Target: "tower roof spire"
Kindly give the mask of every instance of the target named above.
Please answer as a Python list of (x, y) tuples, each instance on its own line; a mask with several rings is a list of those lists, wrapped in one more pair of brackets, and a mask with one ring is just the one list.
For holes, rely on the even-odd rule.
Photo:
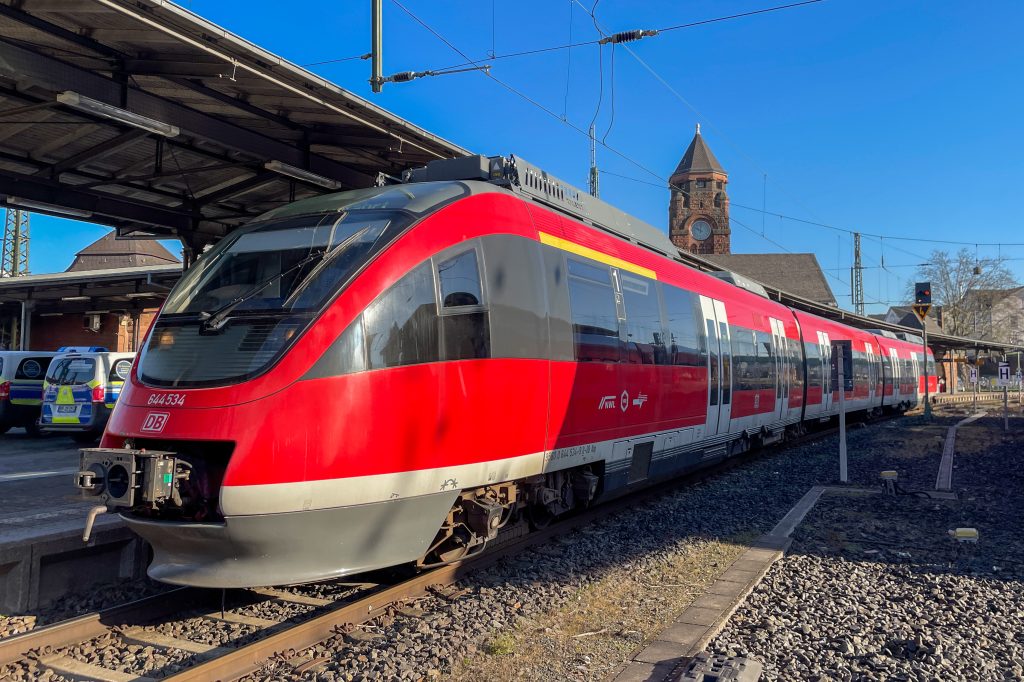
[(727, 173), (704, 141), (700, 129), (701, 124), (697, 123), (694, 137), (686, 150), (673, 175), (690, 172), (717, 172), (723, 174)]

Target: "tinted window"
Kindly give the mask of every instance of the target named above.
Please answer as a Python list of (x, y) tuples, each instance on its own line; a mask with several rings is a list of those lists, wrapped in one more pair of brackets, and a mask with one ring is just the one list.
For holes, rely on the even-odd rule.
[[(18, 367), (14, 378), (17, 380), (27, 380), (42, 381), (48, 369), (51, 359), (50, 357), (36, 357), (23, 359)], [(2, 371), (2, 365), (0, 365), (0, 371)], [(1, 364), (3, 359), (0, 359)]]
[(618, 323), (614, 291), (609, 268), (605, 266), (595, 266), (569, 259), (568, 264), (569, 275), (568, 286), (577, 361), (599, 361), (618, 362), (620, 357)]
[(758, 331), (755, 333), (758, 358), (757, 357), (758, 371), (757, 376), (758, 380), (757, 387), (763, 389), (769, 389), (774, 388), (776, 371), (772, 343), (772, 338), (770, 334)]
[(368, 306), (363, 316), (367, 353), (367, 368), (372, 369), (436, 361), (440, 358), (438, 327), (432, 270), (428, 262), (415, 269), (393, 285)]
[(731, 342), (736, 390), (751, 390), (757, 387), (757, 359), (751, 330), (732, 325), (731, 330)]
[(719, 343), (716, 332), (715, 322), (711, 320), (706, 320), (709, 355), (709, 405), (718, 405), (719, 399), (718, 355), (719, 347)]
[(483, 301), (476, 250), (469, 250), (438, 264), (437, 268), (441, 294), (441, 304), (443, 308), (447, 308), (482, 305)]
[(719, 322), (719, 329), (722, 347), (722, 404), (725, 405), (729, 404), (731, 399), (732, 373), (731, 360), (730, 336), (728, 325), (724, 322)]
[(643, 364), (668, 364), (657, 289), (655, 281), (620, 272), (620, 281), (626, 314), (626, 325), (629, 362)]
[(108, 377), (108, 381), (126, 381), (130, 374), (132, 359), (121, 359), (113, 362)]
[(331, 360), (338, 369), (332, 373), (352, 373), (366, 370), (366, 353), (364, 340), (363, 319), (361, 315), (355, 319), (335, 342), (329, 350), (334, 356)]
[(815, 386), (819, 387), (823, 385), (822, 382), (823, 378), (822, 374), (821, 357), (819, 353), (818, 345), (814, 343), (805, 343), (806, 362), (807, 370), (807, 380), (808, 386)]
[(480, 309), (483, 299), (480, 275), (476, 251), (471, 249), (439, 263), (437, 269), (442, 305), (441, 329), (442, 333), (443, 360), (455, 360), (486, 358), (490, 353), (488, 312)]
[(695, 301), (696, 297), (693, 293), (665, 284), (662, 289), (668, 334), (668, 355), (670, 364), (694, 366), (703, 366), (707, 363), (703, 356), (706, 348), (705, 338), (695, 319)]
[(791, 361), (791, 390), (795, 390), (798, 393), (802, 393), (804, 380), (803, 361), (800, 351), (800, 342), (794, 339), (787, 338), (786, 343), (788, 347)]
[(161, 314), (212, 312), (235, 301), (235, 311), (291, 311), (317, 309), (343, 285), (350, 274), (365, 261), (375, 242), (393, 221), (402, 222), (408, 219), (400, 215), (366, 212), (336, 212), (302, 216), (272, 221), (241, 230), (198, 261), (195, 267), (189, 269), (167, 299)]
[(85, 384), (95, 379), (95, 358), (63, 358), (52, 364), (46, 378), (49, 383), (60, 385), (76, 385)]

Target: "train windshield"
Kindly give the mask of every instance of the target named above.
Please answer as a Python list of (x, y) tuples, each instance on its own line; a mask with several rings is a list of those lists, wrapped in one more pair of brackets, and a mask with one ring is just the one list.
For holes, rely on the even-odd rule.
[(247, 380), (267, 368), (379, 249), (404, 230), (415, 217), (404, 211), (347, 209), (273, 217), (231, 234), (190, 268), (168, 298), (143, 350), (138, 365), (141, 380), (151, 385), (170, 387), (202, 387)]
[(256, 311), (299, 311), (318, 310), (350, 272), (363, 261), (378, 239), (399, 214), (372, 211), (342, 212), (291, 217), (269, 222), (241, 232), (197, 262), (168, 298), (162, 311), (164, 315), (196, 313), (206, 320), (214, 318), (221, 324), (225, 313), (238, 314)]

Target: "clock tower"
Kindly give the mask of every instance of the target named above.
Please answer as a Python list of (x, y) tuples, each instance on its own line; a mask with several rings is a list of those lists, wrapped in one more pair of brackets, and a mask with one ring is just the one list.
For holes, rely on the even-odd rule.
[(728, 176), (703, 139), (697, 123), (695, 135), (670, 179), (672, 187), (669, 209), (669, 235), (674, 244), (683, 250), (697, 254), (730, 254), (729, 203), (727, 193)]

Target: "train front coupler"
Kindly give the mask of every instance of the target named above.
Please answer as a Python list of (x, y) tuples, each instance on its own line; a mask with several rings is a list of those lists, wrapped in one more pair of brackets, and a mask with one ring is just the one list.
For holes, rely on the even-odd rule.
[(98, 498), (103, 503), (90, 509), (83, 534), (83, 541), (88, 542), (97, 516), (108, 511), (128, 511), (147, 508), (152, 509), (169, 505), (179, 507), (183, 505), (179, 485), (190, 477), (191, 465), (177, 458), (175, 453), (142, 449), (108, 448), (87, 448), (80, 451), (80, 469), (75, 478), (75, 485), (81, 491), (83, 498)]

